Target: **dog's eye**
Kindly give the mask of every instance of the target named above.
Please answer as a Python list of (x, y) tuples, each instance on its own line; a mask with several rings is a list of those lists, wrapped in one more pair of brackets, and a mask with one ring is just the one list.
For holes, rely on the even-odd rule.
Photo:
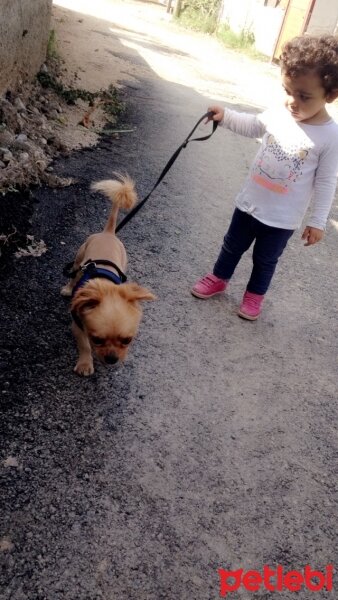
[(91, 339), (94, 345), (99, 346), (103, 345), (105, 341), (104, 339), (94, 336), (92, 336)]
[(121, 340), (120, 340), (122, 345), (129, 345), (131, 343), (132, 339), (132, 337), (124, 337), (126, 338), (121, 338)]

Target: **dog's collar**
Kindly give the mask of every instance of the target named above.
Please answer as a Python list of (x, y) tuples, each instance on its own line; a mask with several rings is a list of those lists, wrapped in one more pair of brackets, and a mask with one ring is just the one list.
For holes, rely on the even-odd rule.
[[(97, 278), (103, 278), (108, 280), (117, 285), (126, 282), (127, 278), (126, 276), (115, 263), (105, 260), (88, 260), (78, 269), (83, 273), (79, 280), (74, 287), (72, 293), (73, 298), (78, 290), (86, 284), (89, 280)], [(72, 309), (71, 314), (74, 321), (82, 330), (83, 328), (82, 322), (76, 311)], [(104, 264), (113, 267), (118, 273), (118, 274), (103, 268), (98, 268), (96, 264)]]

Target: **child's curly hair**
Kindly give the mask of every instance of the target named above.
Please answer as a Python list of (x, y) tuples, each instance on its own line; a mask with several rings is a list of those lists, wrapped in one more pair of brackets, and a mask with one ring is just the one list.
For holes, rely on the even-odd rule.
[(338, 89), (338, 38), (332, 35), (325, 35), (318, 37), (305, 35), (303, 36), (298, 36), (288, 41), (283, 45), (280, 57), (280, 64), (283, 71), (290, 77), (297, 77), (313, 70), (318, 73), (327, 94)]

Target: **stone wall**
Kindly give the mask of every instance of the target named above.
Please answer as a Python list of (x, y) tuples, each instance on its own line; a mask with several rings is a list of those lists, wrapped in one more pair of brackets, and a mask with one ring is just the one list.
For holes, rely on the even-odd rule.
[(52, 0), (0, 0), (0, 95), (9, 89), (14, 89), (20, 80), (30, 80), (35, 76), (46, 57), (52, 6)]

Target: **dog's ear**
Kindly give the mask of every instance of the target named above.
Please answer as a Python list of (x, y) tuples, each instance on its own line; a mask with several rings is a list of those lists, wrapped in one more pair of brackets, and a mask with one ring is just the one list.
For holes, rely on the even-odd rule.
[(142, 287), (135, 283), (125, 283), (120, 286), (119, 289), (121, 293), (125, 299), (131, 302), (147, 300), (148, 301), (157, 300), (156, 296), (146, 288)]
[(94, 308), (100, 304), (101, 300), (101, 295), (99, 291), (94, 288), (89, 288), (85, 287), (79, 289), (76, 293), (72, 301), (71, 306), (71, 310), (75, 311), (79, 314), (83, 314), (84, 312), (90, 310)]

